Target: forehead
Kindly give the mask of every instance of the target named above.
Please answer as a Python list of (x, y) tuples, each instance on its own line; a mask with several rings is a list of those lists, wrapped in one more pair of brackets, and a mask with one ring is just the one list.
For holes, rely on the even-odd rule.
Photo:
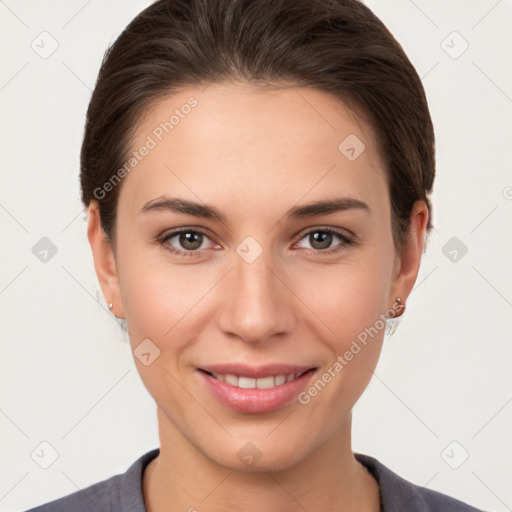
[[(201, 88), (187, 88), (159, 100), (145, 113), (138, 125), (131, 149), (139, 154), (137, 161), (126, 177), (121, 193), (130, 204), (140, 204), (162, 194), (180, 192), (189, 197), (201, 198), (210, 202), (251, 203), (260, 204), (263, 198), (296, 202), (307, 193), (309, 199), (335, 190), (376, 202), (386, 188), (386, 180), (371, 127), (340, 101), (329, 94), (310, 88), (285, 87), (262, 90), (254, 85), (216, 84)], [(151, 148), (141, 151), (144, 146)]]

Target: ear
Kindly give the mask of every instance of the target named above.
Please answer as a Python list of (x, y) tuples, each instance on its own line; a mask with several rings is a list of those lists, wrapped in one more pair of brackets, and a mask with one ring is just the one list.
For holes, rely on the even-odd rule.
[(97, 200), (92, 200), (89, 205), (87, 212), (88, 216), (88, 224), (87, 235), (92, 251), (96, 273), (105, 299), (107, 304), (112, 303), (113, 305), (111, 311), (117, 318), (124, 318), (124, 314), (121, 296), (119, 279), (116, 268), (116, 261), (112, 245), (102, 228), (100, 219), (99, 206)]
[(419, 270), (422, 255), (424, 251), (426, 230), (429, 216), (429, 212), (426, 204), (423, 200), (419, 200), (414, 203), (411, 214), (409, 226), (405, 237), (403, 249), (401, 254), (397, 254), (389, 302), (391, 304), (395, 303), (396, 297), (401, 297), (401, 303), (405, 305), (408, 297), (416, 281)]

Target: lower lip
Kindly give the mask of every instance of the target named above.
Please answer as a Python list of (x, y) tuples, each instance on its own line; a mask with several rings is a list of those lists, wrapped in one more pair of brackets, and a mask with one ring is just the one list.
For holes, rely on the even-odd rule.
[(295, 400), (315, 372), (313, 368), (294, 380), (272, 388), (264, 389), (248, 389), (232, 386), (209, 375), (203, 371), (199, 370), (198, 371), (208, 388), (219, 401), (227, 407), (240, 412), (249, 413), (260, 413), (269, 412), (280, 408)]

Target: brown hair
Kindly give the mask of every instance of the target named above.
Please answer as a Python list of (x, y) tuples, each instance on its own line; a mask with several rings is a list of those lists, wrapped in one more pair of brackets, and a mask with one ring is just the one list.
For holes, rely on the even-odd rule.
[(293, 85), (307, 86), (332, 94), (365, 118), (375, 132), (380, 154), (386, 168), (392, 214), (392, 228), (395, 248), (402, 249), (413, 203), (419, 199), (424, 200), (430, 210), (427, 231), (431, 229), (432, 206), (429, 199), (435, 175), (435, 151), (434, 130), (421, 80), (401, 46), (373, 12), (358, 0), (158, 0), (138, 15), (125, 29), (105, 54), (88, 110), (81, 154), (81, 186), (83, 203), (87, 206), (94, 197), (99, 202), (102, 228), (111, 241), (115, 241), (116, 208), (121, 185), (110, 187), (108, 193), (97, 193), (127, 161), (132, 137), (142, 116), (159, 99), (186, 86), (236, 81), (263, 84), (277, 84), (288, 82)]

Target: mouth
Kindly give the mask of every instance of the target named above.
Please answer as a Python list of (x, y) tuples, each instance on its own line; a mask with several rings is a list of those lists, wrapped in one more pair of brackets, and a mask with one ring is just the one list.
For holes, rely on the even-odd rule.
[(245, 413), (259, 413), (270, 412), (283, 407), (297, 400), (298, 395), (306, 386), (319, 367), (280, 365), (271, 365), (256, 368), (243, 365), (237, 365), (229, 364), (197, 368), (201, 381), (209, 392), (224, 406), (235, 411)]
[(308, 372), (316, 370), (316, 367), (298, 372), (285, 374), (271, 375), (264, 377), (256, 378), (242, 375), (215, 373), (200, 369), (200, 370), (213, 378), (226, 383), (234, 387), (245, 389), (269, 389), (283, 385), (296, 379)]

